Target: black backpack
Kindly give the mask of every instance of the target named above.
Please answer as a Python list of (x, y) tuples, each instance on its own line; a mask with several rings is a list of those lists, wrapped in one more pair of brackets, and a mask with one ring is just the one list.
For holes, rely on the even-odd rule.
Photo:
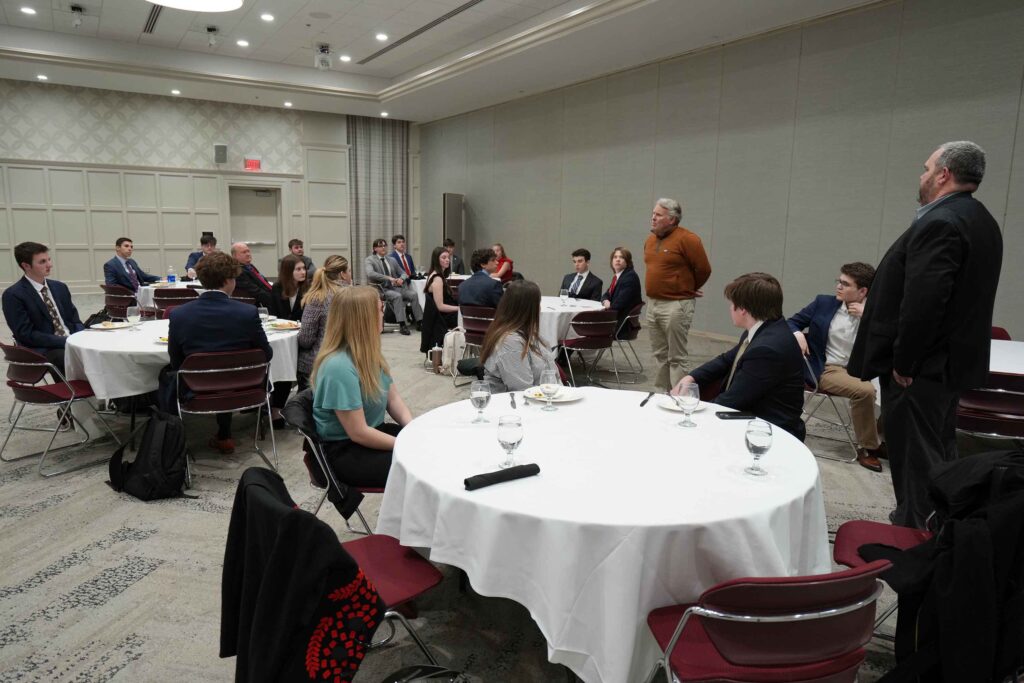
[[(181, 418), (153, 409), (149, 421), (137, 430), (113, 455), (109, 463), (109, 484), (117, 492), (123, 491), (144, 501), (181, 496), (186, 474), (187, 449), (184, 427)], [(124, 463), (123, 458), (127, 444), (142, 430), (144, 430), (139, 448), (133, 461)]]

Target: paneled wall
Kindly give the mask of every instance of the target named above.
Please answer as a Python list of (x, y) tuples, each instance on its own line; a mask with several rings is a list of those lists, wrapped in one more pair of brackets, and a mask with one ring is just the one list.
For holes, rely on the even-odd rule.
[(912, 219), (922, 164), (938, 143), (970, 138), (988, 150), (988, 171), (978, 195), (1003, 227), (1006, 254), (995, 318), (1018, 338), (1024, 338), (1024, 307), (1016, 294), (1024, 285), (1024, 275), (1012, 258), (1024, 250), (1024, 7), (1018, 0), (904, 0), (875, 7), (421, 126), (423, 244), (441, 240), (442, 192), (464, 192), (474, 232), (506, 246), (518, 269), (551, 294), (570, 267), (570, 251), (583, 245), (595, 253), (593, 268), (608, 283), (607, 253), (620, 244), (632, 249), (642, 276), (642, 251), (654, 199), (673, 196), (684, 203), (683, 224), (701, 235), (715, 271), (698, 306), (696, 329), (735, 335), (721, 291), (735, 275), (754, 270), (770, 271), (783, 281), (788, 315), (820, 293), (830, 291), (840, 264), (857, 259), (876, 263)]

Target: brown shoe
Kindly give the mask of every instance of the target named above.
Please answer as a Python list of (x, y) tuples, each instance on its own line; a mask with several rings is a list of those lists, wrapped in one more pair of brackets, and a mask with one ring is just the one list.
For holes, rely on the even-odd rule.
[(878, 458), (875, 454), (878, 452), (874, 449), (858, 449), (857, 461), (861, 466), (875, 472), (881, 472), (883, 468)]
[(235, 441), (231, 438), (223, 439), (219, 439), (215, 436), (210, 438), (209, 442), (209, 446), (223, 454), (233, 454), (235, 450)]

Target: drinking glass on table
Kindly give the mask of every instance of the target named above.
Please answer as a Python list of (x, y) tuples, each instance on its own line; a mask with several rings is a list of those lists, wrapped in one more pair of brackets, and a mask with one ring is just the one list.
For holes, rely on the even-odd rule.
[(699, 406), (700, 398), (699, 387), (697, 383), (691, 382), (680, 387), (677, 394), (672, 396), (676, 404), (684, 413), (685, 419), (677, 423), (679, 427), (692, 428), (697, 426), (691, 417), (694, 410)]
[(137, 326), (141, 319), (141, 311), (139, 306), (131, 306), (126, 308), (126, 319), (129, 324), (131, 324), (131, 331), (137, 331)]
[(748, 422), (745, 435), (746, 448), (753, 456), (754, 460), (753, 464), (743, 470), (748, 474), (755, 476), (762, 476), (768, 473), (758, 465), (761, 456), (768, 452), (772, 443), (772, 427), (770, 423), (760, 419), (755, 419)]
[(266, 322), (269, 317), (269, 312), (267, 308), (262, 306), (257, 308), (258, 314), (261, 322)]
[(562, 306), (566, 306), (568, 302), (569, 294), (569, 289), (560, 289), (559, 294), (560, 301)]
[(516, 465), (513, 455), (515, 450), (520, 444), (523, 438), (523, 432), (522, 421), (519, 416), (506, 415), (500, 417), (497, 433), (497, 438), (500, 445), (505, 450), (506, 456), (505, 460), (498, 465), (501, 469), (512, 467)]
[(540, 389), (542, 393), (547, 400), (547, 405), (542, 408), (543, 411), (554, 411), (558, 409), (552, 405), (552, 398), (557, 395), (561, 388), (562, 384), (560, 376), (556, 370), (546, 370), (542, 372), (540, 380)]
[(483, 417), (483, 411), (489, 403), (491, 396), (490, 384), (486, 381), (477, 380), (472, 382), (470, 396), (471, 404), (477, 409), (478, 413), (477, 417), (471, 422), (472, 424), (489, 423), (489, 420)]

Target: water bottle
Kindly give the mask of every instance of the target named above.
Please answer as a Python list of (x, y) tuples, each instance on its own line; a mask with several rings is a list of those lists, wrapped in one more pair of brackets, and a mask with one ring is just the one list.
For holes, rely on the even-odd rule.
[(430, 357), (433, 371), (437, 374), (442, 374), (442, 357), (443, 349), (436, 345), (430, 350)]
[(167, 282), (170, 284), (174, 284), (176, 281), (176, 276), (175, 271), (173, 266), (169, 266), (167, 273)]

